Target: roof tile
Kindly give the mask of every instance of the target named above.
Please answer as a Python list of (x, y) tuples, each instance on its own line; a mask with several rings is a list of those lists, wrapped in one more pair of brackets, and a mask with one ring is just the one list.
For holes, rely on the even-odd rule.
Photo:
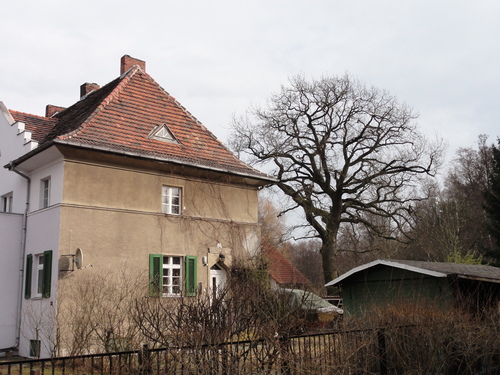
[[(48, 118), (12, 112), (14, 118), (24, 118), (36, 134), (36, 138), (41, 144), (49, 142), (70, 144), (79, 147), (95, 147), (112, 152), (130, 153), (147, 158), (161, 158), (178, 163), (186, 163), (209, 169), (215, 168), (232, 173), (242, 174), (270, 182), (271, 178), (247, 165), (234, 156), (215, 136), (137, 65), (125, 74), (92, 93), (73, 105), (58, 113), (52, 118)], [(165, 123), (179, 143), (163, 141), (149, 137), (152, 130)]]
[(25, 129), (32, 133), (32, 139), (36, 141), (41, 142), (45, 138), (48, 133), (54, 126), (57, 122), (56, 119), (39, 116), (34, 115), (16, 111), (10, 110), (10, 112), (15, 121), (22, 122), (26, 124)]
[(277, 249), (269, 245), (265, 245), (263, 249), (264, 257), (268, 261), (269, 273), (274, 280), (279, 284), (310, 284), (310, 282), (297, 268), (293, 266), (291, 262), (286, 259)]

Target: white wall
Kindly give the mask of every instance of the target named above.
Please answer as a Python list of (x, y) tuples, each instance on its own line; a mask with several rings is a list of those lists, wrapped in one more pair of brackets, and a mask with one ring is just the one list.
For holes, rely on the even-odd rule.
[(56, 205), (62, 203), (63, 177), (64, 169), (63, 158), (61, 157), (48, 164), (30, 173), (31, 184), (30, 205), (30, 213), (41, 209), (41, 189), (42, 187), (41, 180), (50, 177), (50, 206)]
[(36, 328), (38, 328), (38, 339), (42, 340), (41, 349), (41, 357), (50, 357), (55, 333), (55, 315), (57, 299), (58, 262), (59, 254), (59, 239), (60, 205), (54, 205), (48, 208), (28, 214), (28, 233), (26, 243), (26, 254), (33, 254), (35, 261), (35, 255), (40, 254), (47, 250), (53, 250), (52, 268), (51, 291), (50, 298), (36, 298), (33, 293), (36, 289), (36, 281), (35, 272), (32, 273), (32, 298), (28, 299), (23, 299), (21, 332), (19, 352), (20, 356), (29, 356), (29, 340), (33, 340), (37, 338)]
[[(32, 254), (35, 263), (36, 255), (48, 250), (53, 250), (51, 290), (50, 298), (39, 298), (23, 299), (21, 333), (19, 354), (23, 356), (29, 356), (29, 341), (37, 339), (36, 329), (38, 328), (38, 338), (41, 342), (41, 357), (48, 357), (52, 355), (51, 351), (54, 343), (55, 314), (57, 301), (58, 261), (59, 253), (60, 217), (60, 204), (62, 200), (63, 174), (64, 163), (61, 156), (46, 164), (41, 162), (41, 167), (30, 172), (29, 176), (31, 180), (30, 211), (28, 215), (25, 259), (27, 254)], [(41, 208), (41, 180), (50, 177), (50, 202), (48, 208)], [(32, 291), (36, 290), (36, 277), (32, 277)], [(47, 158), (42, 153), (32, 158)], [(34, 270), (31, 275), (35, 276)]]
[[(16, 315), (21, 317), (21, 327), (19, 349), (19, 355), (29, 356), (29, 339), (37, 339), (36, 327), (38, 327), (38, 338), (42, 341), (41, 357), (51, 356), (52, 337), (55, 332), (51, 331), (56, 305), (57, 281), (58, 275), (60, 204), (62, 200), (63, 180), (63, 157), (55, 148), (55, 146), (41, 152), (18, 166), (19, 170), (31, 179), (29, 212), (27, 220), (27, 233), (25, 255), (22, 254), (21, 242), (23, 215), (1, 214), (0, 225), (0, 281), (2, 281), (0, 288), (0, 348), (15, 346), (16, 327)], [(28, 185), (26, 179), (18, 174), (2, 167), (34, 149), (38, 146), (37, 142), (31, 140), (31, 133), (25, 130), (24, 124), (15, 122), (3, 103), (0, 101), (0, 196), (13, 192), (13, 213), (25, 213)], [(24, 269), (27, 254), (40, 254), (47, 250), (53, 250), (51, 293), (50, 298), (38, 298), (24, 299), (24, 286), (25, 272), (22, 276), (22, 288), (19, 284), (20, 266)], [(50, 204), (48, 208), (41, 209), (41, 180), (50, 176), (51, 181), (50, 188)], [(17, 311), (19, 296), (23, 297), (21, 312)], [(35, 272), (32, 272), (34, 284), (36, 281)], [(6, 346), (2, 345), (5, 336)], [(32, 291), (36, 289), (32, 283)], [(17, 280), (12, 283), (12, 277)], [(12, 320), (7, 317), (13, 316)]]
[(20, 273), (21, 259), (21, 245), (23, 216), (16, 214), (6, 214), (0, 213), (0, 307), (0, 349), (12, 347), (16, 345), (18, 306), (20, 293), (20, 284), (21, 277)]

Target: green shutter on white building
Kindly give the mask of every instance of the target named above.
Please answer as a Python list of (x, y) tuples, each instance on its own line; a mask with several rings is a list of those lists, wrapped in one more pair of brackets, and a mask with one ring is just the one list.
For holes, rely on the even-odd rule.
[(52, 265), (52, 250), (46, 250), (48, 251), (44, 251), (43, 256), (43, 284), (42, 297), (45, 298), (50, 298), (51, 288)]
[(33, 262), (33, 258), (32, 254), (28, 254), (26, 258), (25, 277), (25, 299), (29, 299), (31, 298), (31, 294), (32, 274)]

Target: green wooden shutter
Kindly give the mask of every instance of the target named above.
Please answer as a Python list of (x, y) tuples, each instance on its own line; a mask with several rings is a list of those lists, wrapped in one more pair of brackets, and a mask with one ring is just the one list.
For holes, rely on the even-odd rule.
[(45, 298), (50, 298), (51, 288), (52, 265), (52, 250), (46, 250), (48, 251), (44, 251), (43, 268), (43, 276), (42, 297)]
[(185, 283), (186, 291), (185, 296), (196, 296), (197, 288), (197, 256), (185, 256)]
[(159, 254), (150, 254), (149, 257), (149, 292), (150, 296), (160, 296), (162, 281), (162, 260), (163, 256)]
[(31, 297), (31, 292), (32, 276), (32, 272), (33, 258), (32, 254), (28, 254), (26, 258), (25, 277), (25, 299), (30, 299)]

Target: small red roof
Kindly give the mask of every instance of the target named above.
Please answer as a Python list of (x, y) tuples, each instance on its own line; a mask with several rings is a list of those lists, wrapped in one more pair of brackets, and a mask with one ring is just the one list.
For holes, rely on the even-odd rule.
[[(88, 95), (78, 102), (50, 118), (37, 116), (11, 111), (15, 120), (25, 122), (27, 130), (32, 131), (34, 139), (42, 145), (47, 143), (64, 144), (116, 153), (121, 153), (146, 158), (159, 159), (164, 161), (247, 176), (271, 182), (272, 178), (252, 168), (241, 161), (215, 137), (212, 133), (195, 118), (168, 93), (161, 87), (138, 65), (134, 66), (118, 78)], [(166, 125), (177, 142), (168, 142), (151, 137), (154, 130)]]
[(275, 248), (269, 245), (265, 245), (263, 248), (263, 254), (268, 263), (269, 273), (277, 284), (310, 284), (310, 281), (289, 261)]

